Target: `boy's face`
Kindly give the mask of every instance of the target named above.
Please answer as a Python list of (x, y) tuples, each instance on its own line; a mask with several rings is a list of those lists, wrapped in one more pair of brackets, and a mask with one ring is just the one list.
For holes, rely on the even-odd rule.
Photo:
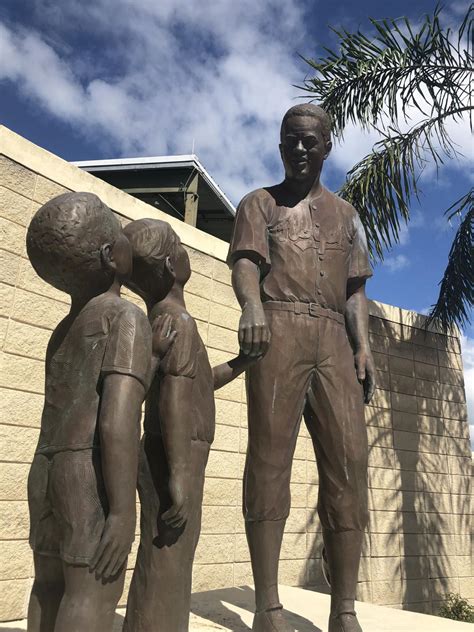
[(101, 248), (101, 253), (102, 265), (107, 269), (114, 273), (118, 278), (122, 282), (126, 280), (131, 276), (133, 265), (133, 259), (132, 248), (130, 243), (125, 235), (121, 233), (113, 244), (104, 244)]
[(191, 271), (189, 257), (187, 252), (179, 240), (176, 247), (176, 251), (174, 259), (172, 262), (175, 273), (176, 279), (183, 285), (190, 279)]

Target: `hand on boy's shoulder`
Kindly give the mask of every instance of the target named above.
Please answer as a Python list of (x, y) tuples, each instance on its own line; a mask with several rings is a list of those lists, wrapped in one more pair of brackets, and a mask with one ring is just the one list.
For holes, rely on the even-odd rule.
[[(163, 374), (167, 374), (188, 377), (194, 377), (196, 372), (196, 365), (200, 339), (195, 320), (192, 317), (186, 310), (178, 310), (161, 314), (161, 316), (169, 316), (170, 320), (168, 321), (170, 330), (175, 334), (172, 342), (162, 358), (159, 371)], [(155, 346), (155, 336), (154, 341)]]
[(171, 314), (161, 314), (156, 317), (152, 323), (152, 341), (153, 355), (157, 356), (159, 359), (163, 359), (173, 344), (175, 340), (177, 333), (175, 329), (173, 329), (173, 320)]

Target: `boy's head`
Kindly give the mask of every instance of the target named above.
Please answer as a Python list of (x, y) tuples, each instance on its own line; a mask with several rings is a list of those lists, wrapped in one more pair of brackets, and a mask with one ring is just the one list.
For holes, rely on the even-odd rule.
[(28, 256), (38, 275), (53, 286), (73, 296), (91, 296), (107, 290), (117, 275), (121, 280), (131, 273), (131, 249), (124, 235), (119, 221), (108, 207), (94, 194), (82, 192), (78, 193), (64, 193), (44, 204), (35, 214), (29, 226), (26, 239)]
[(131, 277), (126, 283), (129, 287), (143, 298), (147, 303), (160, 301), (168, 294), (175, 281), (184, 286), (190, 276), (190, 269), (189, 258), (178, 236), (168, 223), (157, 219), (142, 219), (131, 222), (123, 230), (132, 247), (133, 257), (133, 272)]

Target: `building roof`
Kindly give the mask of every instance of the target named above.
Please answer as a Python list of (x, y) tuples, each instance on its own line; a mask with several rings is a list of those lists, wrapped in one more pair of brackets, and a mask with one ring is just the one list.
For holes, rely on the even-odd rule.
[[(236, 209), (227, 196), (204, 167), (195, 154), (188, 155), (140, 157), (74, 162), (73, 164), (120, 189), (148, 203), (173, 216), (193, 224), (198, 228), (229, 242)], [(189, 218), (189, 208), (196, 204), (194, 220)]]

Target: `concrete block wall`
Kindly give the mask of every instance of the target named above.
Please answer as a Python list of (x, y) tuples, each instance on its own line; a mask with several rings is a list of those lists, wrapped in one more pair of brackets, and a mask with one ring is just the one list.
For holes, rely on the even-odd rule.
[[(397, 308), (372, 302), (370, 324), (372, 345), (378, 370), (379, 388), (371, 406), (366, 408), (370, 448), (370, 520), (360, 572), (359, 598), (377, 603), (430, 612), (435, 611), (448, 590), (474, 599), (469, 537), (470, 524), (471, 462), (459, 343), (458, 337), (422, 333), (423, 317)], [(30, 266), (25, 253), (25, 232), (33, 212), (45, 201), (66, 190), (94, 191), (125, 221), (152, 216), (171, 222), (189, 251), (193, 274), (186, 291), (187, 306), (197, 321), (212, 364), (220, 363), (237, 353), (238, 308), (230, 283), (230, 274), (224, 262), (228, 245), (170, 217), (85, 173), (0, 126), (0, 341), (1, 347), (0, 412), (0, 621), (24, 617), (33, 575), (32, 556), (28, 546), (27, 476), (36, 443), (43, 401), (44, 353), (51, 331), (68, 310), (68, 297), (42, 282)], [(247, 437), (244, 379), (240, 378), (216, 393), (217, 431), (207, 470), (201, 539), (197, 550), (193, 585), (195, 591), (248, 584), (252, 581), (241, 510), (241, 484)], [(292, 509), (284, 538), (280, 567), (280, 583), (326, 589), (320, 571), (321, 532), (315, 510), (318, 486), (317, 472), (310, 440), (303, 426), (297, 444), (292, 475)], [(129, 558), (124, 604), (137, 545)]]

